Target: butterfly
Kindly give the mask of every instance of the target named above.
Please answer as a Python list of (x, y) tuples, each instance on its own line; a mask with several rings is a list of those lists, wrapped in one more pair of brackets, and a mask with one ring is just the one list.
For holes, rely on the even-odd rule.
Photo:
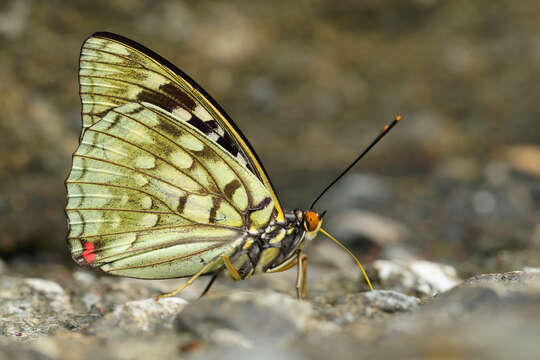
[[(79, 78), (83, 125), (78, 147), (73, 155), (71, 171), (66, 181), (68, 199), (66, 209), (69, 230), (67, 241), (73, 258), (78, 265), (99, 268), (108, 274), (145, 279), (190, 278), (180, 288), (159, 297), (175, 295), (202, 275), (212, 275), (204, 295), (219, 274), (224, 273), (234, 280), (246, 279), (255, 274), (281, 272), (297, 266), (296, 294), (298, 298), (305, 298), (307, 257), (302, 248), (321, 232), (345, 249), (359, 265), (371, 289), (369, 279), (355, 256), (321, 228), (324, 214), (313, 210), (314, 204), (348, 169), (323, 191), (308, 210), (284, 210), (267, 174), (249, 142), (221, 107), (194, 81), (175, 66), (154, 52), (132, 40), (112, 33), (98, 32), (89, 37), (83, 44), (80, 55)], [(378, 137), (371, 147), (402, 118), (398, 116)], [(367, 152), (368, 148), (349, 168)]]

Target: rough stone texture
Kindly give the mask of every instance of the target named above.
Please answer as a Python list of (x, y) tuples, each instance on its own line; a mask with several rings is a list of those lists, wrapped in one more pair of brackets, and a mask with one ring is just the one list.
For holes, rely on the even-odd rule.
[(172, 298), (165, 298), (157, 300), (154, 298), (128, 302), (117, 307), (111, 312), (91, 325), (86, 331), (98, 335), (107, 334), (116, 329), (120, 329), (123, 331), (142, 332), (146, 332), (151, 329), (172, 327), (172, 321), (176, 314), (182, 311), (187, 302), (183, 299), (174, 297)]
[(391, 313), (414, 310), (418, 308), (420, 301), (419, 299), (394, 291), (384, 290), (376, 290), (374, 291), (361, 294), (365, 305), (369, 308)]
[(73, 313), (69, 298), (61, 286), (54, 282), (42, 279), (23, 279), (1, 276), (0, 287), (0, 332), (1, 336), (28, 338), (53, 333), (59, 329), (72, 327), (71, 318)]
[(446, 291), (459, 284), (462, 281), (458, 278), (456, 269), (452, 266), (421, 260), (397, 261), (377, 260), (373, 264), (377, 277), (383, 288), (391, 288), (396, 290), (421, 296), (432, 296), (438, 293)]
[(342, 326), (346, 324), (354, 323), (364, 318), (373, 319), (384, 319), (397, 313), (410, 312), (417, 310), (420, 303), (419, 299), (391, 290), (377, 290), (370, 292), (365, 292), (353, 294), (348, 294), (337, 298), (335, 302), (329, 303), (320, 299), (316, 299), (316, 305), (319, 310), (319, 314), (326, 320), (332, 323)]
[(184, 312), (180, 313), (175, 320), (176, 328), (182, 331), (189, 331), (208, 341), (226, 345), (233, 344), (247, 348), (252, 348), (260, 343), (282, 344), (292, 341), (308, 328), (313, 311), (309, 303), (292, 299), (288, 296), (272, 292), (265, 291), (256, 293), (240, 292), (206, 297), (187, 306)]
[(492, 286), (496, 288), (500, 287), (502, 285), (521, 288), (526, 285), (536, 284), (535, 280), (540, 278), (540, 268), (526, 268), (522, 271), (516, 271), (504, 273), (484, 274), (471, 277), (463, 284), (466, 286)]
[[(434, 358), (521, 359), (538, 358), (537, 335), (540, 330), (540, 274), (536, 268), (506, 273), (478, 275), (447, 291), (422, 300), (391, 290), (349, 293), (345, 287), (327, 297), (319, 294), (300, 302), (289, 295), (267, 290), (241, 290), (228, 287), (230, 283), (219, 284), (219, 290), (203, 298), (187, 301), (179, 297), (157, 300), (153, 298), (133, 299), (140, 293), (158, 293), (155, 282), (92, 277), (82, 272), (74, 273), (66, 291), (59, 283), (46, 279), (1, 276), (0, 297), (1, 332), (0, 337), (0, 359), (160, 359), (251, 358), (256, 351), (257, 358), (310, 359), (360, 359), (401, 358), (430, 359)], [(90, 293), (108, 288), (108, 293), (94, 305), (87, 307), (82, 299)], [(130, 292), (136, 283), (139, 292)], [(75, 283), (78, 291), (72, 291)]]
[(179, 354), (185, 341), (182, 337), (172, 332), (166, 333), (134, 335), (108, 339), (104, 336), (91, 338), (78, 333), (70, 333), (62, 332), (55, 335), (22, 344), (13, 342), (0, 347), (0, 359), (27, 359), (32, 360), (36, 359), (83, 360), (101, 359), (106, 360), (134, 360), (157, 359), (178, 359), (185, 358)]
[[(414, 313), (395, 317), (382, 324), (366, 324), (363, 320), (350, 325), (345, 332), (330, 334), (324, 338), (303, 338), (296, 345), (296, 349), (303, 349), (304, 357), (312, 359), (384, 359), (388, 358), (427, 359), (441, 358), (508, 359), (531, 359), (540, 357), (540, 349), (537, 344), (537, 335), (540, 330), (540, 315), (538, 308), (540, 301), (539, 279), (526, 276), (523, 271), (501, 274), (491, 274), (489, 281), (481, 280), (472, 287), (460, 286), (430, 299)], [(491, 288), (495, 284), (501, 287), (511, 287), (512, 291), (499, 293)], [(521, 284), (511, 284), (504, 280), (510, 277)]]

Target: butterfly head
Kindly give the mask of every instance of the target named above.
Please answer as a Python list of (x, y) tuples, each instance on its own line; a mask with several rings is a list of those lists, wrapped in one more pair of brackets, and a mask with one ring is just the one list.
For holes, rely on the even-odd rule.
[(316, 237), (321, 227), (323, 220), (323, 218), (326, 212), (320, 214), (312, 210), (302, 211), (302, 220), (304, 228), (306, 231), (306, 236), (307, 240), (312, 240)]
[(361, 264), (353, 253), (326, 231), (321, 228), (323, 220), (323, 218), (326, 213), (326, 210), (320, 214), (313, 210), (295, 210), (295, 214), (297, 219), (302, 223), (305, 230), (305, 239), (309, 240), (313, 240), (317, 235), (320, 232), (331, 240), (339, 246), (349, 254), (354, 260), (357, 264), (361, 270), (371, 290), (373, 290), (371, 283), (366, 273)]

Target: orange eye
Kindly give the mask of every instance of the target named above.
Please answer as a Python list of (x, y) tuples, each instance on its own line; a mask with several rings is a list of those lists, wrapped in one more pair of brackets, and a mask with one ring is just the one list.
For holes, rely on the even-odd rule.
[(313, 211), (306, 211), (304, 215), (304, 220), (306, 227), (309, 232), (315, 231), (316, 230), (318, 226), (320, 221), (319, 217), (317, 213)]

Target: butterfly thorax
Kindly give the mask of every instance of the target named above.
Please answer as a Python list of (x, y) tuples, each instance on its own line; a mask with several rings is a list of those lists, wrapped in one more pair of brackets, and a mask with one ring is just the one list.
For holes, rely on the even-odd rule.
[(284, 266), (295, 260), (298, 250), (302, 248), (309, 232), (304, 228), (304, 211), (300, 210), (285, 211), (285, 217), (283, 221), (272, 220), (262, 231), (245, 237), (245, 238), (235, 250), (232, 255), (231, 259), (242, 279), (246, 279), (255, 274), (265, 272), (276, 272), (279, 268)]

